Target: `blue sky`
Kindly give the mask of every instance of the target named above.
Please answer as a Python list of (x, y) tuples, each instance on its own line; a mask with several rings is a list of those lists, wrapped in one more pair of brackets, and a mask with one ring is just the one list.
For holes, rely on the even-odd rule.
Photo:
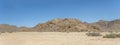
[(107, 20), (120, 19), (120, 0), (0, 0), (0, 24), (7, 24), (21, 26), (25, 26), (32, 27), (39, 23), (42, 23), (52, 19), (59, 18), (74, 18), (78, 19), (82, 21), (91, 22), (95, 22), (102, 19), (103, 20)]

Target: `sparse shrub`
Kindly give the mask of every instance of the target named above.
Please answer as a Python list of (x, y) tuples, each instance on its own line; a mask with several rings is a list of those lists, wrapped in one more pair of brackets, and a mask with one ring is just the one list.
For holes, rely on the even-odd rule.
[(103, 36), (98, 32), (89, 32), (85, 34), (88, 36)]
[(14, 33), (12, 32), (7, 32), (10, 33)]
[(120, 38), (120, 34), (117, 34), (117, 37)]
[(66, 33), (69, 33), (71, 31), (66, 30)]
[(3, 33), (5, 33), (5, 31), (0, 32)]
[(102, 37), (105, 38), (117, 38), (117, 34), (113, 33), (109, 34), (107, 34), (104, 36)]

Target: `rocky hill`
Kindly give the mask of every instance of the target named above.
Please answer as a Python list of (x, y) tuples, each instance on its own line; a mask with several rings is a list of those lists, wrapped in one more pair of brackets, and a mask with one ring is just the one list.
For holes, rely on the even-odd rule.
[(33, 29), (37, 30), (35, 31), (44, 32), (76, 32), (87, 31), (91, 31), (89, 30), (93, 31), (97, 31), (100, 29), (98, 27), (90, 25), (86, 23), (84, 23), (76, 19), (68, 18), (58, 18), (60, 19), (56, 19), (49, 21), (48, 22), (36, 25)]

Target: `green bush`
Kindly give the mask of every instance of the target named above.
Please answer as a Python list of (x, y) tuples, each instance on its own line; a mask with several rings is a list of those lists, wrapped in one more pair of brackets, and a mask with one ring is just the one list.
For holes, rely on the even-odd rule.
[(117, 34), (113, 33), (109, 34), (107, 34), (104, 36), (102, 37), (105, 38), (117, 38)]
[(89, 32), (85, 34), (88, 36), (100, 36), (102, 35), (98, 32)]

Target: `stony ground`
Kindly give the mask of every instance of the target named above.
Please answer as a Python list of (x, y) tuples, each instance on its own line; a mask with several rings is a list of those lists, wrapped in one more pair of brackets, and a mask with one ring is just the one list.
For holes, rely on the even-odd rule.
[(0, 35), (0, 45), (120, 45), (120, 39), (119, 38), (111, 39), (102, 38), (102, 36), (96, 37), (89, 37), (84, 34), (87, 32), (73, 32), (69, 33), (61, 32), (17, 32), (15, 33), (5, 33)]

